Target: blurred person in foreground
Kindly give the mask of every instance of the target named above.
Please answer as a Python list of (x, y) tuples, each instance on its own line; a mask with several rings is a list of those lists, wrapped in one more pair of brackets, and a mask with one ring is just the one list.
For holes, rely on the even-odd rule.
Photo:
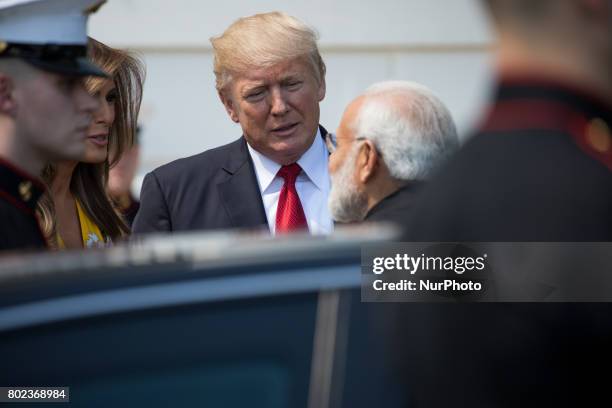
[(138, 210), (140, 205), (139, 201), (134, 196), (131, 189), (138, 167), (140, 159), (140, 135), (141, 129), (137, 126), (136, 135), (133, 145), (123, 152), (119, 160), (114, 166), (110, 168), (107, 186), (107, 192), (115, 206), (119, 211), (129, 226), (131, 226)]
[(88, 124), (94, 111), (98, 108), (98, 103), (85, 89), (83, 78), (87, 76), (106, 76), (104, 72), (86, 59), (86, 32), (88, 15), (104, 2), (87, 0), (60, 1), (7, 1), (0, 5), (0, 250), (33, 249), (46, 248), (47, 244), (35, 216), (36, 205), (45, 188), (39, 176), (46, 162), (58, 160), (79, 160), (83, 157)]
[(123, 219), (116, 211), (106, 192), (109, 168), (116, 164), (123, 152), (130, 148), (133, 143), (142, 93), (144, 71), (141, 62), (126, 51), (115, 49), (89, 38), (89, 58), (109, 74), (110, 78), (91, 78), (86, 81), (87, 91), (99, 100), (99, 108), (95, 111), (87, 132), (84, 157), (80, 160), (62, 160), (47, 166), (43, 174), (44, 181), (49, 185), (49, 190), (39, 201), (39, 210), (43, 231), (52, 247), (62, 249), (102, 247), (129, 234), (129, 228)]
[(494, 98), (479, 130), (427, 191), (421, 207), (436, 217), (418, 217), (413, 220), (408, 238), (413, 240), (546, 241), (612, 241), (612, 139), (610, 131), (612, 120), (612, 2), (605, 0), (530, 1), (526, 0), (491, 0), (483, 2), (490, 10), (499, 35), (497, 62), (498, 83), (494, 92)]
[(402, 223), (411, 211), (416, 195), (434, 167), (456, 150), (459, 145), (456, 129), (449, 111), (431, 91), (422, 85), (406, 81), (388, 81), (372, 85), (365, 92), (350, 103), (344, 113), (335, 138), (330, 134), (328, 144), (332, 153), (329, 160), (329, 168), (332, 184), (329, 201), (332, 217), (339, 222), (380, 221)]
[(278, 11), (241, 18), (233, 23), (221, 36), (211, 39), (214, 52), (214, 69), (218, 94), (231, 120), (241, 125), (243, 136), (231, 143), (163, 166), (146, 175), (141, 192), (141, 205), (133, 226), (133, 233), (233, 228), (265, 228), (274, 234), (295, 231), (309, 231), (314, 234), (330, 233), (334, 225), (326, 205), (330, 185), (327, 167), (328, 155), (324, 140), (326, 132), (319, 124), (319, 104), (325, 96), (325, 65), (318, 51), (316, 32), (297, 19)]
[[(483, 2), (492, 13), (500, 41), (497, 59), (498, 82), (491, 107), (477, 133), (425, 188), (407, 228), (406, 241), (612, 241), (612, 140), (610, 134), (612, 123), (612, 2), (608, 0), (491, 0)], [(394, 358), (401, 366), (398, 371), (418, 406), (523, 407), (552, 407), (606, 405), (612, 403), (607, 377), (600, 374), (612, 367), (612, 306), (608, 303), (441, 303), (437, 304), (397, 304), (390, 328), (397, 341)], [(602, 280), (610, 270), (601, 270)]]

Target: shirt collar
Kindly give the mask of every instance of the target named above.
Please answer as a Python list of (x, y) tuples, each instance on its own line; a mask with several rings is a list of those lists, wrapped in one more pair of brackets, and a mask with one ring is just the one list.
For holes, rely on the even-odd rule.
[(319, 190), (325, 191), (329, 183), (328, 166), (328, 159), (329, 155), (321, 134), (319, 127), (314, 141), (310, 148), (303, 154), (297, 162), (307, 176)]
[(263, 194), (266, 190), (269, 187), (281, 166), (272, 160), (252, 148), (247, 141), (247, 147), (253, 162), (257, 179), (259, 184), (260, 192)]
[(38, 200), (45, 191), (46, 187), (39, 179), (35, 178), (23, 170), (19, 168), (12, 163), (0, 157), (0, 193), (14, 205), (27, 212), (33, 212), (36, 208)]
[[(317, 128), (317, 133), (313, 142), (307, 151), (297, 161), (304, 173), (313, 183), (317, 188), (324, 191), (328, 189), (329, 179), (327, 168), (328, 158), (328, 153), (325, 145), (322, 139), (320, 128)], [(254, 165), (261, 193), (266, 191), (270, 186), (275, 178), (281, 166), (269, 158), (254, 149), (247, 143), (248, 150)]]

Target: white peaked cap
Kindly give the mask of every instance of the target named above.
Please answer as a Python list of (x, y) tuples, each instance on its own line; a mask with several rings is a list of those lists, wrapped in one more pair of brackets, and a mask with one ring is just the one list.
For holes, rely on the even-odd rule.
[(87, 25), (88, 15), (99, 7), (106, 0), (0, 0), (0, 40), (9, 43), (40, 44), (56, 44), (87, 45)]

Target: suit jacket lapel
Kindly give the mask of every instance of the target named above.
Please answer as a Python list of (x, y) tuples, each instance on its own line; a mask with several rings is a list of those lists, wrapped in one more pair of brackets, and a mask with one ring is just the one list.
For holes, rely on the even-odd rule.
[(263, 225), (267, 226), (267, 219), (253, 165), (247, 148), (244, 137), (237, 141), (229, 156), (226, 164), (223, 168), (229, 175), (228, 179), (218, 185), (218, 189), (222, 204), (225, 208), (232, 222), (235, 227), (254, 227)]
[(327, 131), (322, 125), (319, 125), (319, 128), (321, 136), (322, 137), (324, 142), (325, 142), (326, 136), (328, 132)]

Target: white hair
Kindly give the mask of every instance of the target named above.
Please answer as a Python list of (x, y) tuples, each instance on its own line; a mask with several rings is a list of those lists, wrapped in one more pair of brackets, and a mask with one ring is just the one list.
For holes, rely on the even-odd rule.
[(382, 157), (392, 177), (399, 180), (424, 180), (433, 168), (455, 151), (460, 146), (456, 128), (449, 111), (439, 99), (425, 86), (410, 81), (386, 81), (373, 84), (364, 93), (364, 101), (351, 126), (355, 137), (371, 140)]

